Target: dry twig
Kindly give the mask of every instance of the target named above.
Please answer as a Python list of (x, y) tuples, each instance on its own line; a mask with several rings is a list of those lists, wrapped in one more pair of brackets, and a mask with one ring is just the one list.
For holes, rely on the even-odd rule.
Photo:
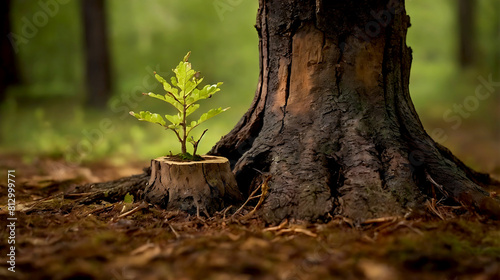
[(180, 239), (180, 233), (179, 235), (170, 223), (168, 223), (169, 226), (172, 231), (178, 240), (179, 237)]
[(440, 218), (441, 220), (445, 220), (441, 212), (437, 209), (436, 204), (436, 199), (432, 198), (431, 198), (430, 202), (429, 200), (426, 201), (426, 205), (430, 211)]
[(147, 207), (147, 203), (143, 202), (141, 204), (133, 209), (118, 216), (118, 218), (122, 218), (132, 214), (139, 211), (139, 210), (143, 209)]

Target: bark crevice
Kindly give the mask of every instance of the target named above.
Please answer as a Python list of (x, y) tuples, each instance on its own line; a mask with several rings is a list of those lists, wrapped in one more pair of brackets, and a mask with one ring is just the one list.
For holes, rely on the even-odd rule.
[[(294, 60), (290, 59), (288, 60), (286, 64), (286, 81), (285, 94), (284, 98), (285, 100), (284, 105), (280, 108), (282, 108), (283, 116), (281, 122), (281, 127), (279, 131), (279, 133), (281, 133), (284, 127), (285, 120), (286, 114), (287, 106), (289, 95), (290, 86), (291, 70), (291, 66)], [(291, 50), (292, 43), (291, 41), (289, 47)]]

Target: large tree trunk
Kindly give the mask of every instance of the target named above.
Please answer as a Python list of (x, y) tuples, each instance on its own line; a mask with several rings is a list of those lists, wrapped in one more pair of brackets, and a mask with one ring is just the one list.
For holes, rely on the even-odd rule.
[(5, 0), (0, 2), (0, 11), (1, 15), (0, 20), (0, 30), (1, 34), (0, 43), (0, 65), (1, 63), (0, 72), (0, 103), (5, 99), (6, 90), (9, 85), (15, 84), (19, 82), (19, 77), (18, 70), (15, 58), (15, 54), (13, 46), (11, 41), (9, 40), (11, 31), (10, 14), (11, 0)]
[(404, 7), (404, 1), (380, 0), (333, 1), (261, 0), (256, 25), (260, 40), (260, 76), (255, 98), (251, 107), (232, 131), (217, 144), (210, 153), (229, 157), (241, 191), (246, 195), (261, 183), (264, 177), (270, 174), (269, 193), (260, 212), (268, 222), (278, 222), (285, 218), (315, 220), (331, 215), (339, 214), (358, 220), (391, 215), (402, 215), (419, 206), (435, 192), (438, 199), (445, 195), (462, 204), (499, 215), (498, 200), (491, 198), (479, 185), (492, 183), (489, 176), (476, 173), (464, 165), (445, 148), (434, 142), (425, 131), (413, 106), (408, 89), (411, 59), (411, 50), (406, 44), (406, 32), (410, 22)]
[(475, 19), (476, 1), (472, 0), (458, 0), (458, 27), (459, 33), (459, 62), (462, 67), (468, 67), (473, 66), (476, 56), (476, 49), (475, 26), (476, 28)]
[(83, 20), (85, 39), (86, 67), (86, 81), (88, 98), (87, 103), (92, 106), (97, 107), (105, 107), (110, 96), (111, 92), (110, 54), (109, 56), (107, 29), (105, 7), (105, 0), (81, 0), (82, 6)]
[[(493, 28), (491, 36), (494, 38), (493, 43), (496, 47), (493, 50), (493, 55), (492, 53), (493, 61), (493, 77), (500, 78), (500, 1), (498, 1), (494, 3), (493, 7), (496, 11), (495, 16), (493, 17), (496, 21), (495, 28)], [(497, 95), (497, 100), (500, 101), (500, 96)], [(500, 105), (500, 102), (496, 103)]]

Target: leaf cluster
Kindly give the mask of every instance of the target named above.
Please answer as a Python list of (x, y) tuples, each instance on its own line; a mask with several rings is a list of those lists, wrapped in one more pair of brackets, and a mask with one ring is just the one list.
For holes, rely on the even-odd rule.
[(196, 120), (188, 121), (188, 117), (201, 107), (197, 102), (211, 97), (216, 93), (220, 91), (221, 82), (216, 84), (201, 86), (204, 77), (199, 77), (199, 72), (195, 71), (188, 60), (190, 53), (189, 51), (184, 58), (173, 71), (175, 76), (171, 77), (169, 82), (155, 72), (155, 77), (162, 85), (166, 93), (162, 95), (153, 93), (143, 93), (147, 96), (161, 100), (170, 104), (177, 110), (177, 114), (169, 115), (164, 115), (165, 118), (159, 114), (146, 111), (141, 111), (138, 113), (131, 111), (130, 114), (140, 120), (158, 124), (169, 130), (173, 131), (181, 144), (182, 154), (186, 154), (186, 143), (189, 142), (193, 145), (193, 156), (195, 156), (198, 145), (206, 130), (205, 130), (197, 141), (190, 134), (194, 128), (211, 118), (225, 111), (230, 108), (221, 109), (223, 108), (211, 109), (204, 113)]

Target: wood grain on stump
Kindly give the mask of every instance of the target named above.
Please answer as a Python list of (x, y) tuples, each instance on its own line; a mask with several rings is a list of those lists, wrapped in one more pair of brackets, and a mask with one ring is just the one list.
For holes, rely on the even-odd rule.
[(176, 161), (167, 157), (160, 157), (151, 161), (151, 176), (147, 187), (144, 194), (145, 199), (149, 202), (160, 206), (169, 210), (181, 210), (189, 213), (198, 215), (202, 213), (210, 215), (222, 209), (228, 205), (242, 200), (242, 196), (238, 189), (237, 184), (227, 159), (223, 157), (211, 156), (203, 156), (204, 161), (196, 161), (184, 162)]

